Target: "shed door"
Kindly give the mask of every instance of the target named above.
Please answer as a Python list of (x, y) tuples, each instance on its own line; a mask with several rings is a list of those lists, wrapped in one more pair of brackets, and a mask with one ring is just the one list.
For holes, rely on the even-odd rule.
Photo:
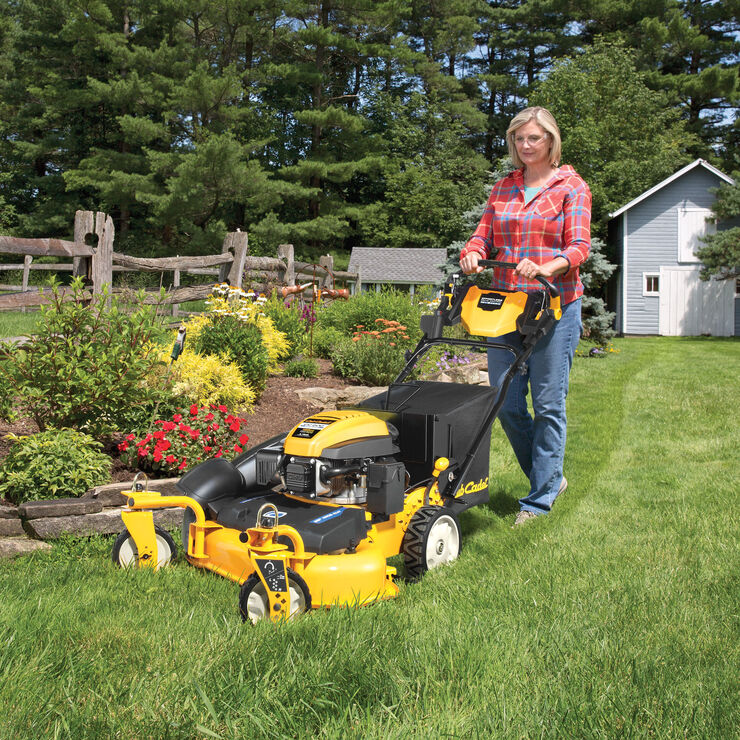
[(669, 336), (698, 336), (704, 334), (715, 336), (732, 336), (734, 332), (734, 281), (730, 280), (704, 282), (699, 279), (699, 268), (660, 267), (659, 334)]

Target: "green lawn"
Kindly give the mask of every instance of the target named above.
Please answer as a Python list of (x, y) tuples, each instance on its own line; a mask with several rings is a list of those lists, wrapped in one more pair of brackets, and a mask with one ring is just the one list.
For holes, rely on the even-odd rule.
[(18, 311), (0, 311), (0, 339), (10, 337), (27, 336), (34, 332), (36, 324), (41, 316), (40, 312), (30, 310), (25, 313)]
[(108, 559), (110, 539), (59, 543), (51, 553), (0, 563), (0, 738), (302, 738), (557, 737), (734, 738), (740, 726), (739, 529), (738, 497), (740, 390), (738, 383), (740, 344), (734, 340), (645, 338), (615, 341), (620, 352), (605, 359), (577, 359), (572, 376), (566, 472), (571, 485), (551, 514), (514, 531), (511, 526), (524, 483), (498, 427), (493, 438), (492, 503), (463, 516), (464, 546), (460, 560), (402, 588), (399, 599), (365, 608), (314, 612), (286, 625), (242, 626), (237, 613), (237, 586), (181, 563), (160, 573), (116, 571)]

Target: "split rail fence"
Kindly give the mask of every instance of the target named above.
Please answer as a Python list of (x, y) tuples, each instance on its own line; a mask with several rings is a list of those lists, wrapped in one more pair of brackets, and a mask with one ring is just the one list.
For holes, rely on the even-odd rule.
[[(0, 236), (0, 254), (23, 255), (23, 264), (0, 264), (0, 270), (22, 270), (22, 285), (0, 285), (0, 289), (12, 291), (0, 296), (0, 310), (20, 310), (49, 303), (51, 299), (49, 292), (29, 287), (30, 270), (64, 271), (83, 277), (92, 295), (101, 294), (104, 285), (113, 286), (113, 273), (122, 271), (173, 272), (172, 288), (168, 289), (162, 304), (171, 305), (173, 316), (177, 315), (180, 303), (207, 298), (212, 291), (214, 280), (202, 285), (180, 286), (182, 273), (212, 276), (233, 286), (265, 293), (280, 285), (294, 288), (297, 280), (309, 281), (323, 288), (332, 288), (335, 277), (359, 285), (359, 274), (334, 271), (332, 256), (322, 256), (317, 265), (295, 261), (293, 245), (279, 245), (277, 258), (249, 256), (248, 251), (248, 236), (246, 232), (230, 232), (225, 237), (220, 255), (153, 258), (132, 257), (114, 251), (115, 228), (111, 217), (102, 212), (76, 211), (73, 241), (50, 238), (29, 238)], [(33, 263), (34, 257), (53, 257), (70, 258), (71, 262), (48, 264)], [(160, 303), (159, 291), (148, 290), (144, 302)]]

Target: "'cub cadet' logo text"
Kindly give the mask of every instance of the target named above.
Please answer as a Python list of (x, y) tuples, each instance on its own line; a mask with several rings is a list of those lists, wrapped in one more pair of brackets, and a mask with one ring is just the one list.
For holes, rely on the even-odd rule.
[(489, 478), (487, 477), (484, 481), (482, 478), (479, 482), (469, 481), (461, 490), (460, 495), (468, 494), (480, 491), (486, 489), (488, 486), (488, 482)]

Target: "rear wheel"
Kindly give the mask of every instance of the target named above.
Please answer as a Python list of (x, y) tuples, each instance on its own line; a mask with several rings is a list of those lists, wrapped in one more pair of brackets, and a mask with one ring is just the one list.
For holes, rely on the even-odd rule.
[(407, 577), (412, 580), (418, 579), (427, 571), (454, 560), (458, 557), (461, 549), (461, 536), (459, 523), (455, 514), (449, 509), (438, 506), (426, 506), (419, 509), (412, 518), (403, 539), (402, 549)]
[[(263, 619), (269, 619), (270, 615), (269, 600), (266, 588), (257, 574), (253, 573), (242, 585), (239, 598), (239, 609), (243, 622), (250, 621), (254, 624)], [(287, 618), (289, 620), (311, 608), (311, 599), (308, 587), (303, 578), (288, 567), (288, 588), (290, 599), (289, 612)]]
[[(111, 554), (112, 561), (121, 567), (128, 567), (135, 566), (138, 562), (139, 555), (135, 540), (125, 528), (116, 539)], [(157, 569), (170, 564), (176, 557), (176, 547), (173, 539), (170, 534), (159, 526), (155, 526), (155, 536), (157, 544)]]

